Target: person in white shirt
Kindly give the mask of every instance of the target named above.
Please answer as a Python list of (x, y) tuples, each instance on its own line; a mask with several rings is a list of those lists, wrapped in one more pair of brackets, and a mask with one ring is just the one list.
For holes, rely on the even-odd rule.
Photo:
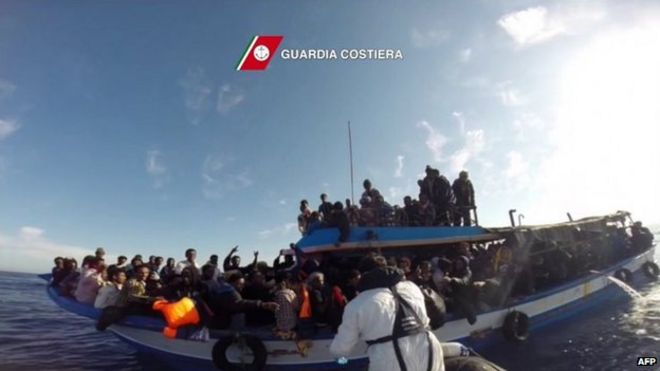
[(183, 270), (188, 267), (195, 267), (201, 275), (201, 268), (199, 264), (195, 261), (197, 253), (195, 249), (187, 249), (185, 253), (186, 260), (179, 261), (175, 267), (175, 274), (180, 275)]
[[(361, 341), (365, 341), (368, 345), (369, 371), (399, 371), (405, 369), (409, 371), (444, 371), (443, 352), (440, 342), (430, 330), (423, 294), (413, 282), (405, 280), (403, 272), (394, 267), (379, 267), (375, 258), (373, 262), (365, 261), (360, 270), (365, 272), (360, 281), (358, 289), (361, 293), (346, 305), (344, 310), (342, 322), (335, 337), (330, 346), (330, 352), (336, 355), (345, 357), (352, 356)], [(400, 323), (402, 327), (395, 326), (400, 315), (399, 311), (405, 306), (409, 309)], [(400, 334), (395, 336), (395, 331)], [(408, 330), (406, 334), (401, 333)]]
[(93, 305), (99, 289), (103, 284), (102, 272), (104, 271), (105, 267), (99, 263), (100, 258), (94, 258), (87, 266), (87, 268), (82, 273), (76, 289), (74, 293), (74, 296), (78, 302)]
[(119, 295), (124, 283), (127, 279), (126, 274), (122, 269), (115, 271), (112, 276), (110, 282), (100, 288), (94, 303), (94, 307), (99, 309), (103, 309), (110, 306), (116, 306), (119, 299)]

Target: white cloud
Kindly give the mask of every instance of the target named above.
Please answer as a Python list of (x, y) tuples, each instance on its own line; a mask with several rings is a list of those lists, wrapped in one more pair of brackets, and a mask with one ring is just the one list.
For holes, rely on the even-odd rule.
[(459, 53), (459, 60), (464, 63), (470, 62), (472, 54), (472, 49), (470, 48), (464, 48), (466, 49), (462, 49)]
[(282, 205), (287, 205), (287, 201), (285, 199), (281, 199), (280, 201), (279, 199), (279, 204)]
[(165, 185), (165, 184), (169, 179), (168, 170), (163, 161), (163, 156), (161, 152), (157, 150), (149, 150), (146, 155), (145, 166), (147, 174), (152, 177), (154, 183), (153, 184), (154, 188), (158, 189)]
[(209, 199), (219, 199), (224, 197), (227, 193), (237, 191), (251, 186), (253, 182), (249, 175), (249, 173), (247, 169), (239, 170), (234, 169), (230, 166), (233, 162), (231, 158), (210, 155), (206, 157), (202, 167), (201, 175), (203, 183), (202, 190), (204, 196)]
[[(65, 244), (49, 240), (45, 235), (45, 231), (39, 228), (31, 226), (23, 226), (14, 234), (6, 234), (0, 231), (0, 270), (22, 271), (40, 273), (50, 272), (53, 260), (56, 256), (69, 257), (74, 257), (80, 262), (85, 255), (93, 255), (93, 249), (89, 249), (82, 247)], [(24, 266), (20, 264), (26, 262)]]
[(473, 130), (465, 132), (464, 141), (464, 146), (452, 154), (450, 158), (451, 169), (455, 174), (465, 169), (467, 163), (471, 160), (479, 156), (480, 153), (484, 150), (486, 141), (485, 140), (485, 134), (483, 130), (479, 129), (480, 130)]
[(504, 15), (497, 22), (519, 46), (527, 46), (542, 43), (564, 34), (575, 34), (589, 29), (592, 25), (605, 17), (605, 12), (596, 4), (576, 3), (569, 6), (556, 6), (551, 11), (542, 6), (532, 7)]
[(6, 120), (0, 119), (0, 140), (3, 140), (7, 138), (17, 131), (20, 127), (20, 126), (16, 121), (10, 120)]
[(450, 35), (449, 31), (443, 30), (431, 29), (422, 31), (417, 28), (413, 28), (411, 32), (411, 40), (413, 45), (418, 48), (425, 48), (437, 46), (443, 43), (448, 40)]
[(505, 81), (497, 85), (497, 89), (496, 93), (499, 98), (501, 102), (504, 106), (520, 106), (526, 104), (527, 99), (523, 97), (519, 90), (509, 81)]
[(297, 232), (297, 228), (298, 224), (296, 223), (286, 223), (284, 225), (268, 229), (263, 230), (258, 232), (259, 239), (265, 239), (270, 237), (274, 235), (284, 236), (289, 235), (294, 233), (292, 232)]
[(550, 39), (566, 31), (563, 25), (560, 21), (552, 19), (548, 16), (548, 11), (545, 7), (540, 6), (510, 13), (505, 15), (498, 20), (498, 25), (504, 29), (514, 40), (518, 45), (526, 45), (539, 43)]
[(0, 100), (11, 96), (15, 90), (16, 86), (10, 82), (6, 80), (0, 79)]
[(395, 177), (399, 178), (403, 176), (402, 171), (403, 173), (404, 164), (403, 159), (404, 161), (404, 156), (402, 155), (398, 155), (397, 158), (397, 167), (395, 170), (394, 177)]
[(188, 118), (192, 124), (198, 124), (210, 107), (209, 97), (212, 92), (211, 84), (206, 76), (205, 72), (202, 68), (198, 67), (193, 69), (189, 69), (184, 77), (179, 80), (179, 85), (183, 91), (185, 106), (188, 112)]
[(229, 112), (230, 110), (244, 101), (245, 97), (243, 93), (236, 91), (236, 89), (229, 84), (225, 84), (220, 87), (218, 96), (217, 107), (218, 112), (223, 113), (223, 114)]
[(448, 141), (446, 137), (439, 133), (426, 121), (421, 121), (416, 126), (424, 129), (429, 133), (425, 142), (426, 146), (433, 155), (434, 161), (441, 162), (445, 160), (442, 151), (447, 142)]

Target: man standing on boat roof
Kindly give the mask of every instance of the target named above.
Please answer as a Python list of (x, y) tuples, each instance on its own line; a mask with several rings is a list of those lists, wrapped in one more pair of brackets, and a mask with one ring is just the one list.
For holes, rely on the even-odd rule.
[(461, 171), (458, 178), (452, 183), (452, 188), (456, 198), (456, 212), (454, 215), (454, 225), (457, 226), (463, 225), (464, 226), (471, 226), (470, 210), (476, 207), (475, 203), (474, 190), (471, 180), (468, 177), (468, 171)]
[[(402, 272), (395, 267), (383, 267), (384, 257), (366, 257), (360, 264), (360, 270), (364, 272), (358, 287), (359, 295), (347, 304), (344, 310), (342, 322), (329, 350), (337, 356), (350, 356), (359, 341), (364, 341), (368, 344), (369, 370), (386, 371), (444, 371), (443, 351), (440, 343), (428, 327), (430, 322), (426, 312), (424, 297), (420, 289), (413, 282), (404, 280)], [(379, 264), (379, 258), (383, 263)]]
[(372, 187), (372, 185), (369, 179), (365, 179), (363, 182), (363, 186), (365, 190), (361, 196), (361, 200), (369, 200), (368, 205), (365, 205), (365, 207), (371, 207), (373, 202), (376, 198), (376, 196), (380, 194), (378, 190)]
[(333, 207), (332, 203), (328, 202), (327, 199), (327, 194), (323, 193), (320, 195), (321, 203), (318, 208), (318, 212), (322, 214), (323, 219), (326, 220), (330, 215), (332, 211)]

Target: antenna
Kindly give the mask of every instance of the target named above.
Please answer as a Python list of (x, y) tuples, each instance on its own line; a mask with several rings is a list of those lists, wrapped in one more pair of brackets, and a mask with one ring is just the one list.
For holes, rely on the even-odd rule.
[(354, 186), (353, 165), (352, 144), (351, 125), (350, 121), (348, 121), (348, 131), (349, 147), (350, 167), (350, 171), (351, 193), (351, 204), (355, 206), (354, 197)]

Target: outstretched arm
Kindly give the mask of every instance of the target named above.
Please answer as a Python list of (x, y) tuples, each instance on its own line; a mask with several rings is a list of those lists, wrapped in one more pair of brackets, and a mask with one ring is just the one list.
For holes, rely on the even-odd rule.
[(238, 245), (236, 245), (229, 253), (224, 260), (223, 265), (224, 270), (225, 272), (229, 270), (231, 270), (231, 266), (230, 261), (233, 255), (237, 250), (238, 249)]

